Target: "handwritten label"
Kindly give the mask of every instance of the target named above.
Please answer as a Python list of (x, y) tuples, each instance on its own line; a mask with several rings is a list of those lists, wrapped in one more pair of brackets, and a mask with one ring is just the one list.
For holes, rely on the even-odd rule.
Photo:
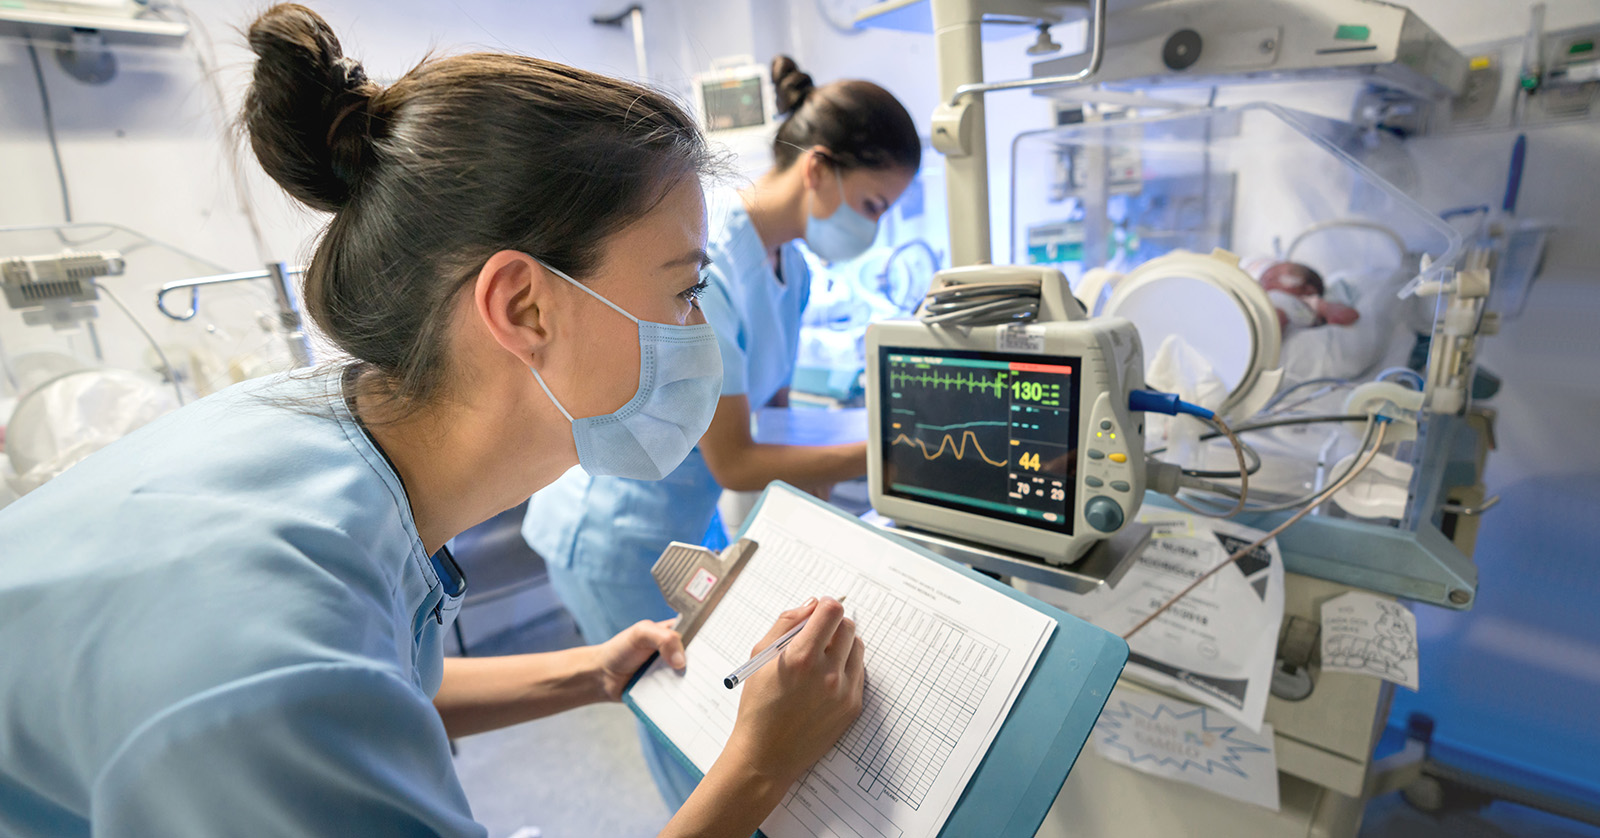
[(1185, 782), (1228, 797), (1274, 810), (1279, 809), (1279, 794), (1272, 725), (1264, 723), (1260, 732), (1254, 732), (1211, 708), (1120, 687), (1114, 690), (1094, 729), (1092, 739), (1096, 753), (1105, 759), (1150, 774)]

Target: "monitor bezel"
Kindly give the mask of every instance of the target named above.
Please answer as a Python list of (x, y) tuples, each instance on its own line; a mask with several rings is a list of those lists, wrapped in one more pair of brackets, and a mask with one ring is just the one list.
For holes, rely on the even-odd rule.
[(1042, 363), (1053, 357), (1081, 357), (1083, 373), (1079, 378), (1078, 456), (1074, 536), (1035, 527), (885, 494), (881, 444), (883, 429), (879, 410), (868, 410), (868, 471), (870, 499), (875, 513), (902, 527), (924, 531), (981, 548), (1035, 557), (1057, 564), (1075, 561), (1088, 547), (1107, 535), (1090, 531), (1083, 515), (1083, 442), (1095, 401), (1119, 374), (1108, 366), (1115, 350), (1109, 345), (1114, 329), (1075, 322), (1050, 322), (1026, 326), (1025, 342), (1033, 344), (1021, 352), (1002, 327), (931, 328), (913, 319), (875, 322), (867, 331), (867, 388), (875, 395), (880, 392), (878, 350), (884, 346), (917, 350), (981, 350), (987, 347), (1027, 355)]
[(1071, 458), (1066, 475), (1066, 497), (1060, 507), (1061, 521), (1052, 522), (994, 510), (984, 510), (973, 505), (897, 490), (889, 481), (893, 449), (888, 434), (894, 427), (884, 412), (892, 409), (889, 377), (880, 374), (878, 383), (879, 407), (875, 417), (878, 430), (876, 457), (881, 480), (881, 495), (906, 502), (923, 504), (1035, 530), (1046, 534), (1071, 537), (1077, 529), (1078, 461), (1081, 436), (1083, 361), (1081, 355), (1042, 355), (1034, 353), (1008, 352), (973, 348), (879, 345), (876, 357), (879, 369), (885, 369), (891, 355), (911, 355), (1009, 363), (1053, 364), (1071, 367), (1067, 408), (1071, 426), (1068, 450)]

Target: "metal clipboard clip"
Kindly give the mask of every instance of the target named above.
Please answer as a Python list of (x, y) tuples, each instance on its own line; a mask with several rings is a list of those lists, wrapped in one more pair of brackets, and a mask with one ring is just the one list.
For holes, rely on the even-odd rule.
[(676, 627), (684, 645), (688, 645), (758, 548), (758, 544), (753, 540), (742, 538), (719, 553), (700, 546), (677, 542), (670, 543), (652, 567), (652, 575), (669, 605), (680, 614)]

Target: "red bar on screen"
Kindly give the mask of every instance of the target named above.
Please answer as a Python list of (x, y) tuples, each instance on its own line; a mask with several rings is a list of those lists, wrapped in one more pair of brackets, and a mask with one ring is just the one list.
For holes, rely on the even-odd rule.
[(1015, 362), (1011, 362), (1009, 366), (1011, 371), (1018, 372), (1029, 372), (1071, 375), (1073, 371), (1072, 367), (1063, 365), (1049, 365)]

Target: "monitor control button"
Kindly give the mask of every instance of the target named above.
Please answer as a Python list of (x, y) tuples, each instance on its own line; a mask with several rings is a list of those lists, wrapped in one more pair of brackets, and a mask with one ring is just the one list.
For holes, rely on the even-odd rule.
[(1085, 478), (1085, 484), (1092, 488), (1099, 488), (1105, 484), (1100, 477), (1089, 476)]
[(1096, 529), (1105, 532), (1112, 532), (1119, 528), (1124, 520), (1124, 512), (1120, 505), (1113, 499), (1101, 496), (1089, 499), (1085, 507), (1085, 517), (1088, 523)]
[(1117, 491), (1125, 492), (1130, 491), (1131, 487), (1129, 483), (1125, 481), (1112, 481), (1110, 484), (1111, 488)]
[(1099, 460), (1104, 459), (1106, 455), (1103, 451), (1096, 449), (1088, 449), (1088, 456), (1090, 460)]
[(1112, 427), (1112, 422), (1108, 420), (1102, 420), (1100, 423), (1100, 428), (1103, 430), (1110, 430)]

